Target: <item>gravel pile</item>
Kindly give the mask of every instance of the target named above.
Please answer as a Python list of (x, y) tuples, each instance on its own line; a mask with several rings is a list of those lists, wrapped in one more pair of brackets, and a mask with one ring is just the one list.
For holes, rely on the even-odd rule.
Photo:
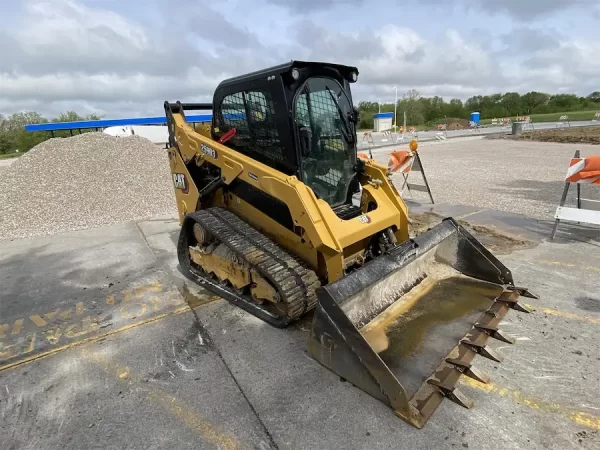
[(35, 147), (0, 173), (0, 240), (51, 234), (161, 216), (177, 216), (176, 204), (167, 155), (165, 149), (155, 145), (146, 139), (135, 136), (116, 138), (103, 133), (87, 133), (68, 138), (51, 139)]
[[(422, 143), (419, 148), (421, 159), (436, 203), (458, 204), (517, 213), (539, 219), (552, 220), (562, 194), (569, 162), (578, 148), (583, 156), (598, 154), (598, 146), (584, 144), (580, 145), (523, 141), (458, 138), (436, 143)], [(582, 197), (600, 200), (600, 190), (592, 186), (582, 186)], [(389, 149), (373, 151), (376, 159), (387, 164)], [(575, 205), (576, 185), (571, 185), (566, 205)], [(425, 204), (429, 201), (426, 193), (414, 192), (412, 199)], [(412, 173), (409, 179), (418, 184), (423, 184), (419, 173)], [(401, 187), (402, 177), (396, 174), (393, 178), (397, 186)], [(405, 190), (404, 197), (410, 201), (411, 195)], [(409, 147), (400, 145), (399, 149)]]

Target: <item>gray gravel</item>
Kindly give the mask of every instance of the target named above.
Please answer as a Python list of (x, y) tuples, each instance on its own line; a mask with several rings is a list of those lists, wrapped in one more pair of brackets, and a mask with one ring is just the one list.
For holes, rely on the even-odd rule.
[[(429, 183), (436, 203), (462, 204), (517, 213), (540, 219), (553, 219), (565, 185), (564, 179), (571, 159), (576, 149), (580, 149), (582, 156), (600, 154), (600, 147), (596, 145), (529, 142), (475, 138), (468, 139), (460, 138), (437, 143), (424, 143), (420, 145), (420, 153)], [(600, 189), (596, 186), (582, 186), (582, 198), (600, 199)], [(391, 148), (374, 150), (374, 155), (378, 161), (386, 163)], [(423, 203), (430, 201), (426, 193), (416, 192), (412, 198)], [(567, 202), (574, 206), (576, 189), (575, 185), (571, 185)], [(422, 183), (419, 173), (412, 173), (410, 180)], [(401, 187), (401, 175), (394, 175), (394, 181)], [(411, 196), (406, 190), (403, 197), (411, 200)], [(404, 145), (398, 149), (409, 148)]]
[[(50, 234), (160, 216), (177, 216), (176, 204), (165, 150), (140, 137), (115, 138), (102, 133), (87, 133), (66, 139), (52, 139), (37, 146), (0, 173), (0, 240)], [(459, 138), (449, 141), (420, 144), (420, 153), (436, 203), (460, 204), (519, 213), (539, 219), (552, 219), (564, 187), (564, 179), (569, 161), (577, 148), (585, 155), (598, 154), (598, 146), (495, 140), (476, 138)], [(600, 190), (595, 186), (582, 186), (584, 198), (600, 199)], [(390, 148), (373, 150), (375, 158), (386, 164)], [(428, 202), (426, 194), (416, 192), (412, 199)], [(574, 204), (576, 189), (572, 186), (568, 201)], [(412, 174), (413, 182), (418, 181), (419, 174)], [(400, 182), (400, 176), (395, 174), (395, 180)], [(412, 198), (406, 191), (405, 198)]]
[(160, 216), (177, 216), (175, 198), (166, 151), (147, 140), (136, 136), (117, 138), (101, 133), (87, 133), (69, 138), (59, 138), (51, 139), (35, 147), (0, 173), (0, 240), (50, 234)]

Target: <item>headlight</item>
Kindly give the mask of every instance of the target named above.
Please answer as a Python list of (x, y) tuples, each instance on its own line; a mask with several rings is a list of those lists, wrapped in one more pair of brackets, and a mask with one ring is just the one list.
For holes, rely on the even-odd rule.
[(298, 80), (300, 76), (300, 73), (298, 69), (297, 68), (293, 68), (291, 73), (294, 80)]
[(352, 82), (356, 82), (357, 80), (358, 75), (356, 71), (355, 73), (354, 70), (351, 74), (351, 78)]

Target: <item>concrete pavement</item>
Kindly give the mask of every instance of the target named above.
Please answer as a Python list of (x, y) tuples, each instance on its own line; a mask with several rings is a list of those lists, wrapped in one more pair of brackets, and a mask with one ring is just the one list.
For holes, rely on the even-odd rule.
[(414, 429), (395, 417), (389, 408), (317, 364), (307, 353), (306, 343), (311, 324), (310, 315), (284, 330), (275, 329), (184, 280), (178, 272), (175, 251), (178, 221), (165, 218), (0, 244), (0, 319), (0, 448), (227, 448), (287, 449), (466, 448), (597, 448), (600, 443), (600, 377), (600, 297), (600, 239), (595, 229), (562, 225), (554, 243), (547, 242), (551, 223), (499, 212), (447, 205), (411, 205), (412, 218), (429, 212), (427, 221), (450, 215), (494, 231), (475, 233), (490, 246), (497, 245), (499, 257), (513, 272), (517, 283), (528, 287), (541, 298), (527, 301), (537, 310), (530, 314), (510, 312), (501, 327), (518, 341), (515, 345), (492, 343), (506, 358), (501, 365), (479, 357), (475, 365), (492, 375), (492, 384), (483, 385), (464, 379), (462, 390), (476, 402), (471, 411), (445, 400), (422, 431)]

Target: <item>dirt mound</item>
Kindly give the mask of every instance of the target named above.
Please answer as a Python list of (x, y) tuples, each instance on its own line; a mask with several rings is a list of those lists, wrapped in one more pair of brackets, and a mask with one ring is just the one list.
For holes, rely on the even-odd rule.
[(447, 130), (460, 130), (464, 129), (469, 128), (469, 121), (464, 119), (456, 118), (449, 118), (451, 119), (446, 119), (439, 121), (437, 125), (430, 130), (437, 130), (437, 126), (440, 124), (447, 124)]
[(445, 122), (448, 124), (447, 127), (448, 130), (460, 130), (464, 129), (469, 128), (469, 121), (465, 119), (449, 119)]
[(177, 215), (175, 198), (166, 151), (146, 139), (135, 136), (116, 138), (103, 133), (87, 133), (68, 138), (54, 138), (40, 144), (21, 157), (0, 174), (0, 240), (50, 234), (166, 215), (173, 216)]
[[(489, 250), (495, 254), (506, 254), (515, 250), (524, 249), (531, 247), (533, 243), (505, 234), (486, 226), (474, 224), (463, 220), (458, 220), (459, 224), (464, 227)], [(409, 234), (411, 238), (423, 233), (441, 222), (444, 217), (434, 212), (425, 212), (410, 215), (409, 220)]]

